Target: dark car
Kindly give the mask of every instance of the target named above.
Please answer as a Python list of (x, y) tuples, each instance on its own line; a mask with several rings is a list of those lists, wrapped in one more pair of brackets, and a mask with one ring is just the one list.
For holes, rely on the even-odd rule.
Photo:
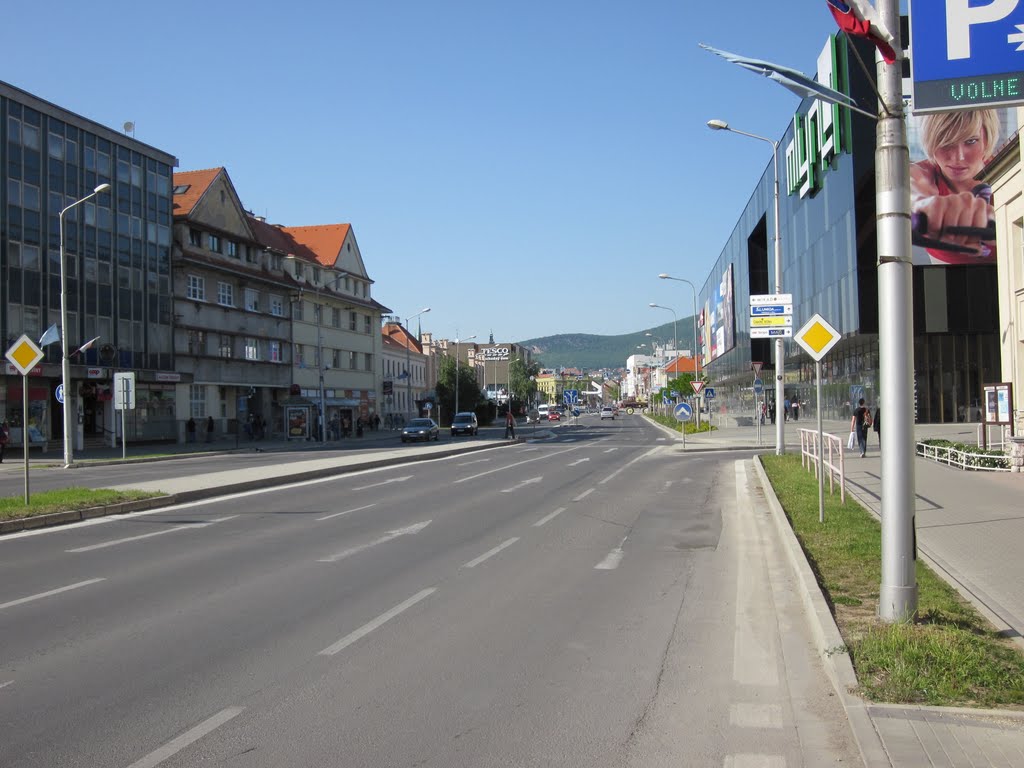
[(473, 412), (461, 412), (454, 415), (451, 427), (451, 435), (454, 436), (460, 434), (477, 435), (478, 431), (478, 420), (476, 416)]
[(439, 438), (439, 428), (437, 424), (433, 419), (427, 418), (416, 418), (409, 421), (402, 430), (401, 435), (401, 439), (402, 443), (419, 440), (429, 441), (432, 439), (438, 442)]

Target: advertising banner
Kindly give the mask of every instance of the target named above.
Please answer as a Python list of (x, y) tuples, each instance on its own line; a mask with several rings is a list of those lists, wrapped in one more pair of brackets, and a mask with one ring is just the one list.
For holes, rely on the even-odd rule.
[(729, 263), (718, 285), (714, 289), (705, 310), (705, 314), (708, 319), (703, 330), (705, 354), (705, 363), (711, 362), (735, 347), (735, 314), (733, 284), (733, 265)]

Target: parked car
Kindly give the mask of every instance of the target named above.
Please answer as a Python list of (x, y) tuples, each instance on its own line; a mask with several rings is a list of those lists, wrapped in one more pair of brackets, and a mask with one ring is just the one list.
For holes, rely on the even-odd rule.
[(416, 418), (410, 420), (403, 428), (401, 434), (401, 441), (404, 443), (419, 440), (429, 441), (432, 439), (438, 442), (439, 438), (439, 428), (436, 422), (430, 418)]
[(454, 417), (451, 426), (451, 435), (463, 434), (474, 435), (478, 435), (478, 420), (474, 412), (459, 412)]
[(601, 409), (600, 418), (603, 420), (609, 418), (614, 420), (615, 416), (615, 409), (610, 406), (606, 406)]

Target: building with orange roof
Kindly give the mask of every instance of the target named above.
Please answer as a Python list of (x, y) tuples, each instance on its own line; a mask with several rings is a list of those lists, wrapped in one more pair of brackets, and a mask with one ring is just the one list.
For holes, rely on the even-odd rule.
[(383, 344), (382, 387), (383, 402), (381, 407), (382, 419), (393, 421), (399, 418), (405, 420), (422, 415), (426, 392), (434, 386), (427, 383), (428, 359), (421, 340), (395, 318), (385, 321), (382, 330)]

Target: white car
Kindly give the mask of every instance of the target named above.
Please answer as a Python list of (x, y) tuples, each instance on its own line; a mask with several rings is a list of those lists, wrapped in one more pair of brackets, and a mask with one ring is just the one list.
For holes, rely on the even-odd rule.
[(609, 418), (614, 420), (615, 416), (615, 409), (609, 406), (606, 406), (601, 409), (600, 418), (603, 420)]

